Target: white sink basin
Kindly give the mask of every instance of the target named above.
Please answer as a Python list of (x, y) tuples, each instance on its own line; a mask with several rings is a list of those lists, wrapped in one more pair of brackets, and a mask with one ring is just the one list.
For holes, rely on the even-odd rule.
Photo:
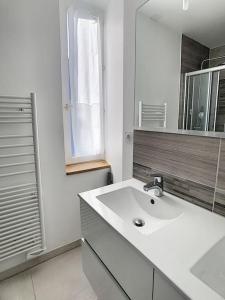
[(152, 197), (147, 194), (136, 189), (131, 187), (125, 187), (112, 192), (97, 196), (97, 198), (115, 213), (123, 219), (124, 221), (129, 223), (136, 227), (139, 231), (146, 235), (150, 234), (155, 231), (168, 224), (177, 218), (183, 213), (182, 208), (179, 204), (168, 197), (164, 196), (160, 198), (156, 197)]
[(202, 281), (223, 297), (225, 300), (225, 237), (221, 240), (200, 259), (194, 266), (191, 270), (192, 273)]

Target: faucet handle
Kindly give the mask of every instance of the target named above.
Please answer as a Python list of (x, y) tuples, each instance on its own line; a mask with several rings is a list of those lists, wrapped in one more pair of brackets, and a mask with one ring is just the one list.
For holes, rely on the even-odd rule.
[(152, 177), (164, 177), (160, 174), (158, 173), (154, 173), (149, 175)]
[(148, 191), (153, 189), (156, 191), (154, 192), (156, 196), (161, 197), (163, 194), (163, 187), (164, 185), (163, 180), (163, 176), (158, 174), (152, 174), (149, 176), (154, 177), (154, 182), (150, 182), (143, 186), (144, 190), (144, 191), (148, 192)]
[(156, 179), (159, 183), (163, 182), (163, 176), (160, 174), (159, 174), (155, 173), (157, 174), (152, 174), (149, 176), (154, 177), (154, 181), (156, 181)]

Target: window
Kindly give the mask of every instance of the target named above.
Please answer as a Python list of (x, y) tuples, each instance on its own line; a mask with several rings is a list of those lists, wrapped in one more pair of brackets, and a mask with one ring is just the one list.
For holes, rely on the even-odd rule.
[(100, 159), (104, 158), (103, 106), (102, 63), (102, 24), (101, 19), (98, 15), (82, 10), (69, 10), (67, 20), (68, 48), (69, 91), (69, 101), (66, 106), (68, 119), (68, 129), (69, 133), (67, 137), (66, 150), (67, 163), (72, 163)]

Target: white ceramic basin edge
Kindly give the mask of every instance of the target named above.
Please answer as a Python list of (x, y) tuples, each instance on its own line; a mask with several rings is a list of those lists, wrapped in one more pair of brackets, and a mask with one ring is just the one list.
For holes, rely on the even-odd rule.
[[(121, 188), (114, 191), (97, 196), (97, 199), (101, 201), (105, 205), (109, 208), (115, 213), (125, 222), (142, 233), (148, 235), (161, 228), (169, 224), (174, 221), (183, 214), (182, 205), (180, 205), (172, 199), (166, 196), (160, 197), (152, 196), (147, 192), (141, 191), (131, 186), (126, 186), (128, 187)], [(137, 222), (140, 220), (140, 223)]]

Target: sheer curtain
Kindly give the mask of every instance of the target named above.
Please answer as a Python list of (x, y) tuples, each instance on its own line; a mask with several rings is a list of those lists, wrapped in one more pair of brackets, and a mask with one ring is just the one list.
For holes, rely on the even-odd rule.
[(72, 39), (70, 39), (69, 52), (70, 87), (71, 108), (72, 156), (79, 161), (92, 159), (103, 158), (104, 153), (103, 132), (103, 99), (102, 78), (101, 27), (99, 17), (92, 17), (89, 13), (82, 11), (76, 11), (69, 22), (69, 33), (73, 33)]

